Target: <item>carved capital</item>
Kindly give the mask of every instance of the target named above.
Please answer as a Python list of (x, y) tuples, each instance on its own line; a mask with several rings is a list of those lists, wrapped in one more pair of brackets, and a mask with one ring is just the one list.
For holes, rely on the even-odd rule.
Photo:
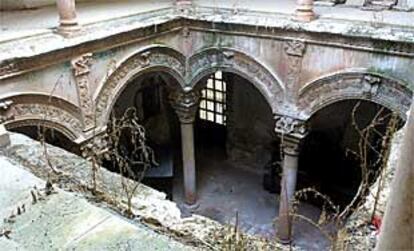
[(302, 57), (304, 55), (306, 47), (306, 43), (304, 41), (296, 40), (285, 41), (284, 47), (286, 54), (290, 56)]
[(195, 91), (191, 90), (192, 91), (186, 91), (182, 92), (178, 91), (171, 93), (170, 97), (170, 101), (172, 105), (172, 106), (175, 110), (178, 117), (181, 123), (193, 123), (195, 119), (200, 99), (201, 95), (199, 91)]
[(299, 155), (301, 145), (308, 132), (306, 122), (302, 120), (288, 116), (284, 115), (275, 115), (275, 132), (281, 136), (282, 140), (282, 147), (284, 153), (290, 155), (295, 156)]
[(306, 122), (302, 120), (288, 116), (284, 115), (275, 115), (275, 133), (294, 138), (300, 139), (304, 138), (307, 134), (307, 129)]
[(2, 124), (6, 122), (14, 119), (15, 113), (14, 109), (11, 108), (12, 104), (13, 106), (13, 101), (11, 100), (3, 100), (5, 101), (0, 101), (0, 124)]

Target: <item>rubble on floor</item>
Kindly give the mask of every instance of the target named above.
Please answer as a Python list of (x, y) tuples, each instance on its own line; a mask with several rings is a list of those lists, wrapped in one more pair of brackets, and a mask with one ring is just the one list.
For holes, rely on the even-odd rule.
[[(44, 150), (41, 144), (23, 135), (17, 134), (11, 134), (11, 145), (3, 153), (12, 161), (44, 180), (50, 179), (57, 187), (66, 191), (76, 192), (102, 208), (106, 207), (125, 214), (127, 200), (122, 187), (121, 176), (103, 168), (99, 169), (96, 180), (97, 188), (95, 193), (91, 194), (92, 174), (91, 164), (79, 156), (69, 153), (59, 148), (52, 146), (47, 146), (47, 154), (51, 165), (58, 170), (59, 174), (53, 173), (45, 160)], [(185, 244), (190, 245), (195, 249), (223, 250), (223, 246), (234, 236), (234, 228), (230, 228), (203, 216), (193, 214), (189, 217), (183, 217), (180, 210), (174, 202), (167, 200), (165, 194), (141, 184), (132, 199), (133, 223), (144, 225), (158, 232), (169, 236)], [(289, 247), (257, 237), (242, 234), (244, 240), (248, 250), (289, 250)], [(297, 247), (292, 250), (299, 250)]]
[(95, 206), (78, 194), (67, 192), (53, 186), (40, 178), (36, 177), (28, 171), (10, 162), (5, 156), (0, 156), (0, 163), (2, 174), (0, 185), (0, 216), (2, 220), (0, 224), (0, 250), (127, 250), (192, 250), (193, 248), (184, 245), (168, 237), (157, 233), (141, 225), (134, 224), (128, 220), (109, 210)]
[[(53, 196), (45, 203), (45, 207), (57, 208), (74, 206), (66, 204), (70, 199), (61, 200), (58, 196), (83, 197), (76, 199), (86, 207), (93, 207), (99, 212), (104, 209), (114, 209), (113, 212), (125, 214), (126, 208), (126, 197), (123, 190), (120, 176), (103, 168), (99, 169), (96, 181), (97, 185), (96, 193), (92, 194), (91, 189), (92, 172), (91, 164), (80, 157), (53, 146), (47, 146), (48, 159), (53, 166), (59, 170), (59, 174), (53, 173), (45, 160), (44, 150), (40, 143), (20, 134), (11, 134), (11, 145), (0, 154), (5, 156), (16, 165), (20, 166), (37, 176), (35, 184), (40, 187), (40, 180), (50, 180), (59, 188), (64, 190)], [(290, 250), (290, 247), (286, 246), (257, 237), (239, 233), (234, 227), (224, 226), (217, 222), (199, 215), (183, 216), (180, 210), (174, 202), (167, 200), (165, 194), (141, 184), (132, 199), (134, 217), (130, 220), (126, 217), (120, 217), (130, 228), (135, 229), (149, 228), (177, 240), (192, 249), (213, 250), (233, 250), (227, 248), (238, 243), (246, 247), (246, 250)], [(370, 189), (370, 193), (361, 206), (356, 209), (340, 232), (337, 244), (341, 246), (340, 250), (371, 250), (375, 245), (378, 231), (371, 222), (371, 216), (374, 204), (374, 199), (378, 185), (377, 181)], [(388, 169), (386, 169), (382, 192), (378, 202), (376, 218), (380, 220), (385, 208), (385, 203), (398, 155), (398, 149), (402, 136), (400, 131), (394, 138)], [(15, 206), (19, 200), (17, 196), (15, 201), (9, 204)], [(166, 237), (169, 242), (175, 243), (175, 241)], [(13, 250), (15, 244), (8, 243)], [(293, 246), (291, 250), (301, 250)], [(34, 182), (29, 182), (32, 187)], [(6, 189), (12, 189), (10, 185)], [(1, 214), (3, 218), (8, 217)]]

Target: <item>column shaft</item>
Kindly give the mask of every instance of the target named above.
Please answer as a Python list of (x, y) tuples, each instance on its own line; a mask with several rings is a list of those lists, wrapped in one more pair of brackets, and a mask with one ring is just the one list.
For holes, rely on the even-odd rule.
[(183, 169), (184, 177), (185, 203), (189, 205), (194, 205), (196, 202), (196, 178), (195, 163), (194, 140), (194, 132), (193, 123), (181, 123), (182, 150)]
[(194, 143), (194, 123), (197, 112), (199, 100), (200, 100), (201, 93), (190, 89), (182, 91), (173, 91), (170, 95), (171, 103), (180, 121), (181, 125), (182, 151), (183, 170), (184, 182), (185, 202), (190, 209), (194, 209), (197, 205), (196, 184), (196, 175)]
[(280, 135), (284, 154), (283, 163), (283, 174), (281, 184), (282, 190), (281, 188), (279, 211), (277, 236), (282, 243), (288, 243), (291, 241), (292, 229), (292, 218), (290, 215), (291, 207), (291, 201), (293, 198), (295, 193), (297, 176), (299, 152), (300, 145), (307, 134), (307, 128), (306, 121), (291, 116), (276, 114), (275, 117), (275, 132)]
[(68, 35), (74, 32), (79, 30), (80, 28), (78, 24), (75, 5), (75, 0), (57, 0), (57, 5), (59, 16), (59, 25), (58, 32), (64, 35)]
[(283, 165), (283, 174), (281, 184), (282, 190), (281, 188), (279, 211), (279, 217), (277, 234), (279, 239), (284, 243), (288, 243), (291, 241), (292, 223), (292, 217), (290, 216), (291, 204), (291, 200), (293, 199), (296, 187), (297, 174), (298, 166), (298, 155), (295, 155), (285, 152), (284, 156)]

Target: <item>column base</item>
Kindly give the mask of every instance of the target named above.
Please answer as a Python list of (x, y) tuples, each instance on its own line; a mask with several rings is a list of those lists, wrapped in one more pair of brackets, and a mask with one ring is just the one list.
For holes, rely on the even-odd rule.
[(184, 208), (192, 213), (196, 211), (199, 207), (201, 205), (197, 202), (193, 204), (190, 204), (184, 203)]
[(292, 239), (278, 239), (278, 242), (283, 245), (290, 245), (292, 243)]
[(308, 22), (312, 21), (316, 19), (316, 16), (314, 12), (305, 12), (298, 10), (296, 10), (294, 17), (293, 15), (293, 20), (301, 22)]
[(80, 25), (76, 24), (74, 25), (60, 25), (57, 29), (57, 33), (65, 37), (69, 37), (77, 35), (80, 31), (81, 29)]

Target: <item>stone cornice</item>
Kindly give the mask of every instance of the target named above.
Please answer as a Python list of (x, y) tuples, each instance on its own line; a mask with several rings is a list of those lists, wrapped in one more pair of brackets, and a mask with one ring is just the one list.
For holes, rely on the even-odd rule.
[[(112, 20), (85, 25), (83, 34), (71, 39), (63, 39), (52, 31), (24, 38), (25, 44), (18, 39), (0, 43), (0, 79), (3, 79), (70, 60), (73, 56), (91, 52), (94, 53), (148, 39), (181, 30), (184, 26), (193, 30), (204, 32), (216, 32), (230, 35), (245, 36), (278, 40), (288, 40), (299, 38), (310, 45), (315, 44), (326, 46), (330, 46), (410, 57), (414, 57), (414, 28), (389, 25), (382, 27), (373, 27), (364, 22), (321, 18), (310, 23), (298, 23), (293, 21), (285, 14), (268, 13), (252, 11), (237, 12), (237, 15), (232, 14), (232, 10), (220, 9), (219, 14), (215, 14), (211, 8), (197, 8), (193, 14), (183, 15), (176, 14), (173, 9), (163, 9)], [(224, 20), (222, 16), (228, 12), (229, 17)], [(117, 29), (110, 29), (116, 25)]]

